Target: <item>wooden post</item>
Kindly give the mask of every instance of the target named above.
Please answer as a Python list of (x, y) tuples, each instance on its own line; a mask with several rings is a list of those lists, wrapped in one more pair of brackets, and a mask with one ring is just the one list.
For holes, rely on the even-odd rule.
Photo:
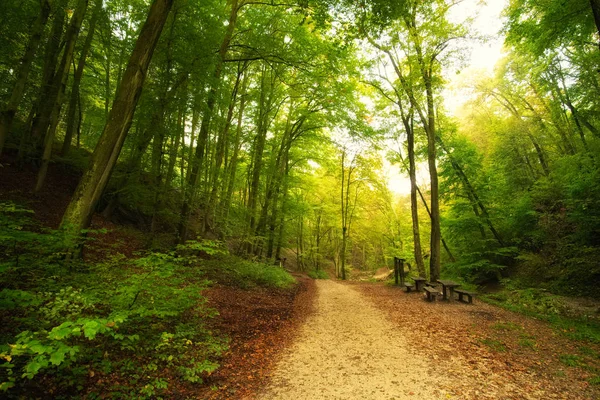
[(399, 267), (398, 258), (396, 257), (394, 257), (394, 271), (395, 285), (398, 286), (399, 284)]
[(398, 267), (400, 278), (400, 284), (403, 286), (405, 282), (404, 271), (404, 265), (405, 259), (398, 258)]

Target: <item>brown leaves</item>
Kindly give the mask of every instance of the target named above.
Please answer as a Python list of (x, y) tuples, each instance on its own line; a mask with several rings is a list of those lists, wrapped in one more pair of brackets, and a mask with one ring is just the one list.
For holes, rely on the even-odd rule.
[[(590, 376), (587, 370), (600, 368), (600, 359), (587, 359), (586, 367), (569, 367), (559, 360), (562, 354), (578, 354), (582, 344), (557, 335), (546, 323), (479, 302), (473, 305), (446, 302), (430, 303), (423, 301), (418, 294), (407, 294), (397, 288), (380, 285), (360, 285), (359, 289), (381, 309), (385, 310), (422, 356), (436, 360), (436, 369), (452, 378), (452, 386), (446, 390), (463, 399), (565, 399), (591, 399), (600, 398), (600, 388), (596, 385), (591, 385), (586, 381)], [(588, 344), (592, 352), (600, 354), (600, 346)], [(460, 364), (468, 367), (457, 368)]]
[[(212, 287), (206, 294), (209, 299), (210, 305), (218, 310), (220, 315), (213, 322), (213, 328), (230, 337), (230, 348), (221, 363), (221, 367), (210, 376), (206, 377), (203, 387), (197, 388), (194, 397), (210, 399), (231, 399), (252, 398), (254, 393), (264, 387), (278, 356), (285, 347), (291, 343), (301, 323), (311, 310), (315, 291), (314, 280), (306, 278), (298, 277), (299, 287), (288, 290), (275, 290), (261, 289), (245, 290), (223, 286)], [(210, 390), (211, 386), (217, 390)]]

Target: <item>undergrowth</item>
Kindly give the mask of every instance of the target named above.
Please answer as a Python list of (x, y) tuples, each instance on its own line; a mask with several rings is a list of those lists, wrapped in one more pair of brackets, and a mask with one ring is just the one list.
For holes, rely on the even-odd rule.
[(314, 279), (329, 279), (329, 276), (326, 271), (322, 270), (312, 270), (308, 272), (308, 276)]
[(568, 315), (567, 307), (562, 303), (560, 297), (543, 290), (531, 288), (525, 289), (520, 289), (510, 288), (501, 292), (485, 295), (480, 298), (490, 303), (513, 311), (549, 322), (559, 333), (568, 337), (578, 340), (589, 341), (595, 343), (600, 343), (600, 322), (587, 316), (583, 316), (579, 317)]
[(169, 252), (147, 252), (139, 254), (137, 259), (128, 259), (122, 254), (113, 255), (101, 263), (65, 262), (65, 247), (72, 242), (63, 232), (36, 227), (30, 220), (31, 211), (13, 204), (1, 203), (0, 209), (0, 287), (0, 360), (0, 396), (4, 398), (65, 397), (155, 398), (171, 392), (173, 385), (201, 383), (206, 376), (219, 367), (219, 359), (228, 346), (227, 338), (218, 337), (209, 329), (208, 320), (217, 316), (217, 312), (209, 307), (202, 293), (215, 280), (234, 283), (243, 287), (257, 286), (288, 287), (295, 280), (282, 269), (239, 259), (228, 255), (221, 243), (210, 241), (190, 241)]

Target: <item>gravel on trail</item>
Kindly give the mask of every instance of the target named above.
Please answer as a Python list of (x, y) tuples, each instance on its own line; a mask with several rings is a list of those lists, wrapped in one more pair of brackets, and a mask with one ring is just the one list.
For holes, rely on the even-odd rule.
[(376, 307), (353, 287), (328, 280), (318, 280), (317, 287), (316, 311), (305, 322), (294, 344), (282, 354), (279, 362), (276, 366), (269, 386), (259, 395), (258, 399), (387, 399), (442, 399), (451, 397), (444, 388), (447, 384), (448, 378), (438, 371), (435, 364), (417, 354), (394, 324)]

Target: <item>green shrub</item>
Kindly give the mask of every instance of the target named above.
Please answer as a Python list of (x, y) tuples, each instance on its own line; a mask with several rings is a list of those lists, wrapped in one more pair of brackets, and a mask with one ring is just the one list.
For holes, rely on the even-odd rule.
[(329, 279), (329, 276), (326, 271), (322, 270), (312, 270), (308, 272), (308, 276), (314, 279)]
[[(201, 382), (204, 375), (219, 367), (216, 361), (227, 348), (227, 340), (217, 337), (206, 328), (206, 320), (215, 316), (216, 312), (208, 307), (202, 292), (210, 283), (199, 268), (191, 268), (195, 255), (185, 256), (174, 253), (151, 253), (130, 262), (120, 253), (102, 263), (78, 269), (67, 269), (55, 249), (65, 248), (62, 232), (27, 232), (27, 220), (4, 218), (0, 223), (0, 248), (16, 240), (9, 235), (16, 231), (20, 252), (4, 253), (5, 270), (0, 271), (0, 315), (3, 321), (0, 332), (0, 391), (7, 397), (29, 397), (33, 393), (46, 391), (44, 385), (50, 385), (62, 396), (81, 396), (90, 373), (111, 375), (111, 379), (103, 379), (102, 390), (118, 397), (143, 398), (160, 396), (168, 391), (168, 381), (161, 377), (166, 368), (188, 382)], [(188, 245), (196, 250), (210, 248), (210, 244), (197, 243)], [(119, 387), (120, 383), (129, 380), (136, 384), (125, 389)], [(17, 266), (15, 254), (20, 261), (29, 260), (31, 264)], [(21, 210), (15, 207), (13, 214), (21, 216)]]
[(212, 280), (243, 288), (248, 288), (256, 286), (279, 288), (286, 288), (295, 283), (295, 279), (283, 268), (265, 263), (246, 260), (236, 256), (226, 255), (206, 260), (198, 260), (199, 266)]
[[(592, 319), (585, 317), (575, 317), (569, 316), (567, 307), (562, 303), (561, 298), (552, 294), (545, 290), (528, 288), (530, 289), (515, 289), (487, 295), (480, 297), (484, 300), (496, 305), (518, 312), (548, 321), (559, 333), (577, 340), (582, 340), (600, 343), (600, 323)], [(515, 282), (510, 282), (509, 287), (516, 287)]]

